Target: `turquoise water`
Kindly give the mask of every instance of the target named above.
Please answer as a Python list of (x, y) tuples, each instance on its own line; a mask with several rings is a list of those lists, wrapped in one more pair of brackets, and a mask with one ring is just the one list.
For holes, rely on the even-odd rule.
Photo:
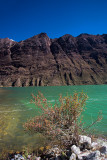
[(93, 127), (95, 133), (100, 134), (107, 136), (107, 85), (82, 85), (80, 86), (58, 86), (50, 87), (52, 86), (46, 87), (33, 87), (13, 88), (10, 87), (6, 88), (0, 88), (0, 140), (0, 149), (5, 148), (17, 150), (21, 149), (22, 146), (30, 145), (33, 147), (39, 143), (40, 143), (40, 140), (38, 139), (38, 135), (29, 135), (24, 132), (23, 125), (29, 118), (34, 116), (37, 115), (37, 111), (35, 106), (34, 105), (30, 103), (32, 93), (37, 94), (39, 90), (40, 91), (41, 91), (48, 100), (49, 102), (53, 103), (58, 102), (58, 98), (61, 93), (63, 96), (67, 94), (72, 94), (75, 92), (80, 92), (82, 91), (87, 94), (89, 98), (88, 99), (86, 103), (86, 109), (83, 115), (84, 115), (84, 123), (89, 124), (95, 120), (97, 116), (99, 111), (102, 111), (103, 118), (101, 122), (94, 126), (94, 129)]

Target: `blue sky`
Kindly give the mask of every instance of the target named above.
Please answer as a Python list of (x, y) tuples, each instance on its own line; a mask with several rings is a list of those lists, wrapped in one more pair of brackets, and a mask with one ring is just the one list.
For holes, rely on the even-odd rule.
[(0, 38), (10, 37), (8, 38), (13, 39), (16, 41), (19, 41), (24, 40), (42, 32), (46, 32), (49, 37), (52, 38), (56, 38), (61, 36), (65, 34), (70, 34), (74, 36), (77, 36), (82, 33), (95, 34), (100, 34), (107, 33), (107, 0), (0, 0)]

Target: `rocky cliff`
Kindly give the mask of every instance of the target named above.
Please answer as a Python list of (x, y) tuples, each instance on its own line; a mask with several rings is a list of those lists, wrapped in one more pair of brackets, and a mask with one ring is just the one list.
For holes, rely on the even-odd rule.
[(15, 86), (19, 87), (26, 86), (35, 86), (66, 85), (99, 84), (107, 84), (107, 34), (100, 35), (96, 35), (82, 34), (77, 37), (74, 37), (68, 34), (56, 39), (50, 39), (45, 32), (25, 40), (20, 42), (16, 42), (11, 40), (7, 38), (3, 39), (0, 39), (0, 86)]

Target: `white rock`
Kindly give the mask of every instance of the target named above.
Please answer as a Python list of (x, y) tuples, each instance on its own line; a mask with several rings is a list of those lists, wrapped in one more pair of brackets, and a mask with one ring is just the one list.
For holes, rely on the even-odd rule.
[(71, 155), (69, 160), (76, 160), (76, 154), (72, 153), (72, 155)]
[(40, 157), (36, 157), (35, 160), (40, 160), (42, 158)]
[(91, 138), (83, 135), (79, 135), (79, 142), (82, 143), (86, 142), (91, 145)]
[(22, 156), (17, 159), (18, 160), (25, 160), (24, 157), (23, 158)]
[(77, 155), (81, 153), (80, 150), (80, 148), (74, 145), (71, 147), (71, 151)]
[(94, 152), (90, 153), (87, 157), (87, 159), (91, 159), (95, 158), (95, 153)]
[(105, 157), (105, 154), (101, 153), (101, 156), (104, 157)]
[(83, 152), (78, 155), (78, 160), (83, 160), (83, 157), (87, 157), (91, 152), (87, 150), (86, 152)]
[(18, 159), (19, 156), (17, 155), (15, 155), (15, 159)]
[(83, 160), (85, 156), (87, 160), (100, 160), (101, 159), (100, 156), (100, 150), (99, 152), (98, 150), (94, 152), (90, 151), (82, 152), (82, 153), (78, 155), (78, 160)]
[(93, 152), (87, 156), (87, 159), (98, 160), (102, 159), (100, 157), (100, 151), (96, 150), (98, 151)]
[(25, 160), (24, 157), (19, 154), (15, 155), (15, 160)]
[(100, 151), (96, 150), (98, 151), (95, 151), (95, 157), (100, 157)]
[(30, 159), (31, 157), (31, 155), (27, 155), (29, 156), (26, 158)]
[(100, 146), (107, 146), (107, 141), (106, 141), (102, 139), (97, 139), (96, 141), (99, 145)]
[(49, 150), (47, 153), (48, 154), (50, 154), (54, 156), (56, 155), (60, 155), (60, 154), (62, 150), (58, 149), (60, 148), (54, 147), (50, 149)]
[(91, 145), (92, 149), (97, 149), (98, 145), (99, 146), (97, 142), (92, 142)]

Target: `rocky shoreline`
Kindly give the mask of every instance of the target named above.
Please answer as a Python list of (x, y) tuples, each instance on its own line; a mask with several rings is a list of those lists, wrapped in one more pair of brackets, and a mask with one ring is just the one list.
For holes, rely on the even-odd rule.
[(14, 154), (9, 156), (11, 157), (7, 160), (107, 160), (107, 139), (97, 138), (93, 140), (89, 137), (84, 135), (80, 135), (79, 138), (79, 145), (77, 146), (73, 144), (70, 146), (65, 150), (60, 149), (58, 146), (55, 146), (50, 149), (49, 149), (44, 153), (42, 153), (38, 156), (37, 157), (34, 153), (26, 155), (26, 156), (22, 154)]

